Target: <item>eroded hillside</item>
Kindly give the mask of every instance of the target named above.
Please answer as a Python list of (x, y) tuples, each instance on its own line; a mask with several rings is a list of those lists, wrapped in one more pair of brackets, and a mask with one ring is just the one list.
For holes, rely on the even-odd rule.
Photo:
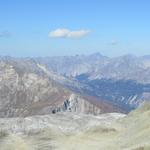
[(100, 101), (96, 103), (90, 98), (83, 97), (67, 88), (65, 86), (61, 85), (48, 76), (39, 66), (32, 61), (28, 60), (16, 59), (6, 59), (0, 61), (0, 117), (14, 117), (19, 116), (21, 117), (33, 115), (37, 115), (50, 114), (59, 112), (63, 112), (67, 111), (72, 112), (98, 114), (105, 112), (121, 112), (121, 109), (117, 108), (117, 107), (110, 103)]
[(41, 117), (39, 116), (23, 118), (5, 119), (0, 119), (1, 133), (0, 141), (0, 145), (3, 150), (20, 150), (18, 149), (27, 150), (76, 150), (74, 149), (83, 150), (150, 150), (150, 104), (146, 104), (146, 105), (131, 113), (127, 116), (120, 114), (115, 113), (96, 116), (87, 115), (70, 113), (50, 115)]

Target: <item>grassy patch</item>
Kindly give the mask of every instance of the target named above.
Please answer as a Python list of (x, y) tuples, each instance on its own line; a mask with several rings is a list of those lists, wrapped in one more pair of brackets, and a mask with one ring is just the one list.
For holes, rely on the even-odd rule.
[(6, 131), (2, 130), (0, 130), (0, 138), (4, 138), (8, 136), (8, 133)]

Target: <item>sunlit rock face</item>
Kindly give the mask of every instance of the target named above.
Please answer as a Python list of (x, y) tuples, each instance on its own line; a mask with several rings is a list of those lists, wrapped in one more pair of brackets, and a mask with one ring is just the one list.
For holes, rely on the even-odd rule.
[(91, 103), (79, 96), (74, 94), (71, 94), (70, 97), (63, 102), (63, 105), (59, 106), (55, 106), (57, 107), (53, 109), (52, 113), (65, 112), (73, 112), (77, 113), (92, 114), (96, 115), (101, 114), (101, 108)]
[(150, 105), (147, 104), (143, 106), (127, 115), (115, 113), (109, 113), (97, 116), (66, 112), (64, 113), (59, 113), (51, 115), (37, 116), (32, 116), (24, 118), (0, 118), (0, 148), (3, 150), (50, 150), (72, 150), (76, 149), (83, 150), (141, 150), (150, 150)]
[[(111, 134), (116, 133), (116, 129), (113, 127), (111, 127), (111, 124), (120, 118), (125, 117), (125, 114), (119, 114), (115, 113), (98, 116), (89, 115), (74, 113), (66, 112), (64, 113), (59, 113), (51, 115), (38, 116), (34, 116), (23, 118), (6, 118), (0, 119), (1, 134), (0, 139), (0, 145), (3, 150), (9, 149), (10, 150), (18, 150), (18, 148), (22, 148), (25, 150), (33, 149), (34, 150), (39, 150), (59, 149), (63, 149), (70, 150), (75, 148), (75, 142), (77, 147), (78, 148), (83, 150), (85, 149), (94, 147), (95, 150), (96, 145), (91, 145), (94, 139), (90, 136), (95, 134), (100, 135), (98, 132), (107, 134), (110, 132)], [(89, 139), (85, 139), (89, 136), (90, 139), (91, 137), (91, 141), (88, 148), (87, 144), (82, 143), (83, 141), (87, 143)], [(94, 137), (97, 138), (97, 136)]]
[(118, 119), (126, 116), (125, 114), (114, 113), (110, 113), (96, 116), (93, 115), (81, 114), (73, 112), (72, 113), (68, 112), (67, 112), (56, 113), (58, 114), (45, 115), (31, 116), (23, 118), (22, 117), (12, 118), (0, 118), (0, 129), (3, 131), (7, 131), (8, 133), (21, 134), (32, 134), (39, 133), (48, 128), (52, 128), (51, 129), (60, 131), (60, 135), (61, 133), (61, 132), (71, 133), (76, 133), (81, 131), (79, 130), (85, 130), (93, 126), (100, 125), (104, 124), (109, 126), (110, 123)]

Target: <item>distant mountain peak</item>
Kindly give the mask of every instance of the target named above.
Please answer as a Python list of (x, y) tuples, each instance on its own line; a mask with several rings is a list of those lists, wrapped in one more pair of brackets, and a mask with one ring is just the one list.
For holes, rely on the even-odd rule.
[(95, 57), (108, 57), (103, 55), (99, 52), (95, 52), (95, 53), (90, 54), (90, 56)]

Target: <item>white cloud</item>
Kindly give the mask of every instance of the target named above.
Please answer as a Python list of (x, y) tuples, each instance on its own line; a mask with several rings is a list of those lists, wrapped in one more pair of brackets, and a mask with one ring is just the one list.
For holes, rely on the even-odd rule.
[(60, 28), (55, 30), (54, 30), (49, 33), (49, 37), (54, 38), (80, 38), (85, 36), (89, 34), (90, 32), (90, 30), (83, 30), (85, 29), (81, 30), (74, 30), (72, 31), (68, 29), (64, 28)]

